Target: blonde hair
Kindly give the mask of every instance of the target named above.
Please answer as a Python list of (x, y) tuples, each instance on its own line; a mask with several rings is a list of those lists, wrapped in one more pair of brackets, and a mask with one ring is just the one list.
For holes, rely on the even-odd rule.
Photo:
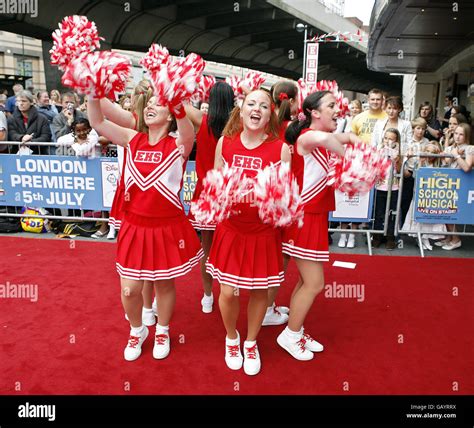
[[(270, 120), (265, 131), (272, 140), (278, 138), (279, 132), (279, 125), (278, 118), (274, 110), (274, 106), (273, 102), (272, 97), (269, 91), (262, 89), (258, 89), (248, 93), (243, 100), (242, 105), (244, 105), (247, 97), (252, 93), (258, 91), (264, 92), (269, 98), (271, 110)], [(242, 121), (240, 117), (240, 107), (235, 107), (232, 111), (230, 115), (229, 119), (222, 133), (223, 136), (232, 137), (239, 134), (243, 131), (243, 126)]]
[(136, 119), (136, 130), (139, 132), (148, 133), (148, 128), (145, 123), (144, 116), (144, 110), (148, 102), (153, 95), (153, 90), (149, 81), (145, 80), (141, 80), (135, 87), (133, 91), (132, 102), (131, 107), (131, 111), (134, 115)]
[(456, 127), (455, 129), (460, 128), (462, 128), (464, 132), (464, 143), (470, 145), (471, 143), (471, 127), (469, 124), (465, 123), (459, 123)]
[[(432, 142), (428, 143), (424, 146), (422, 151), (427, 153), (436, 154), (440, 154), (442, 150), (439, 146), (436, 141), (430, 141)], [(433, 158), (427, 157), (425, 158), (424, 158), (428, 164), (432, 165), (435, 167), (439, 167), (441, 164), (441, 158)]]
[(422, 127), (423, 129), (427, 129), (427, 127), (428, 125), (426, 120), (420, 117), (419, 117), (412, 120), (411, 123), (412, 128), (414, 128), (418, 126)]

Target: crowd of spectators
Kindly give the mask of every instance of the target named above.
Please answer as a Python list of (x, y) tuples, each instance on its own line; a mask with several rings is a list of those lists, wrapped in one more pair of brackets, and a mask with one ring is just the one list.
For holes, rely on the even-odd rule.
[[(368, 93), (365, 111), (360, 100), (351, 101), (348, 115), (338, 121), (337, 132), (354, 132), (365, 142), (384, 149), (386, 154), (392, 158), (394, 167), (394, 178), (391, 183), (379, 183), (376, 187), (375, 230), (384, 230), (387, 193), (391, 184), (392, 195), (387, 236), (373, 234), (372, 245), (377, 247), (384, 243), (389, 251), (398, 248), (393, 232), (393, 219), (398, 190), (398, 180), (403, 176), (404, 183), (401, 198), (400, 228), (413, 227), (412, 206), (415, 174), (418, 166), (435, 166), (433, 162), (410, 156), (425, 153), (448, 154), (453, 157), (437, 161), (435, 165), (462, 169), (467, 172), (471, 170), (474, 159), (474, 148), (471, 144), (470, 114), (464, 106), (455, 104), (452, 96), (445, 97), (446, 108), (443, 114), (436, 115), (432, 104), (426, 101), (419, 106), (416, 117), (411, 121), (404, 117), (404, 107), (401, 97), (389, 95), (378, 89), (373, 89)], [(9, 97), (0, 93), (0, 140), (23, 143), (18, 145), (0, 144), (0, 153), (41, 154), (95, 157), (103, 155), (116, 156), (116, 151), (109, 147), (110, 142), (100, 136), (91, 128), (87, 119), (87, 101), (73, 92), (41, 91), (34, 94), (24, 90), (22, 85), (17, 84), (13, 86), (14, 95)], [(372, 226), (358, 223), (340, 223), (341, 232), (338, 243), (339, 247), (353, 248), (357, 244), (353, 230)], [(441, 241), (440, 247), (449, 250), (462, 246), (459, 236), (452, 235)], [(131, 111), (131, 94), (125, 94), (116, 102), (123, 110)], [(430, 249), (429, 236), (424, 238), (423, 247)], [(456, 232), (455, 225), (447, 225), (447, 231)], [(201, 103), (200, 110), (206, 111), (208, 103)], [(399, 168), (408, 157), (403, 171)], [(53, 145), (45, 145), (41, 143), (57, 143)]]

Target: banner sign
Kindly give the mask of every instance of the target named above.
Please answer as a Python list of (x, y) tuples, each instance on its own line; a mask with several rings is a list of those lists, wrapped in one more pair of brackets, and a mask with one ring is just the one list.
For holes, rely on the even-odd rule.
[(186, 214), (188, 214), (190, 207), (190, 202), (193, 196), (195, 189), (197, 181), (197, 174), (195, 170), (195, 161), (188, 161), (186, 166), (186, 170), (183, 177), (183, 186), (180, 195), (181, 202), (183, 203), (184, 209)]
[(15, 206), (25, 206), (45, 208), (66, 208), (90, 210), (109, 210), (112, 204), (119, 173), (117, 160), (113, 158), (87, 158), (64, 156), (34, 156), (0, 155), (0, 205)]
[(329, 221), (342, 222), (360, 222), (362, 223), (371, 221), (372, 215), (373, 203), (374, 195), (374, 188), (370, 192), (360, 193), (350, 196), (346, 193), (335, 190), (335, 194), (336, 210), (329, 215)]
[(420, 168), (417, 172), (415, 187), (415, 193), (414, 220), (420, 223), (428, 223), (435, 224), (439, 223), (452, 224), (474, 224), (474, 172), (466, 173), (459, 169), (437, 168)]
[(305, 80), (308, 86), (316, 85), (317, 81), (318, 64), (318, 60), (319, 44), (311, 42), (312, 43), (307, 43), (306, 50), (307, 48), (306, 57)]

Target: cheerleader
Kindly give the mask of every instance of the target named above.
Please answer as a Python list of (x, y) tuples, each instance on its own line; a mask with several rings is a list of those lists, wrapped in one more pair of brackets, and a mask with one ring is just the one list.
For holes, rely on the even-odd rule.
[[(121, 298), (131, 326), (129, 339), (124, 351), (124, 359), (131, 362), (140, 356), (142, 345), (148, 335), (148, 330), (142, 323), (142, 288), (146, 280), (154, 281), (155, 292), (158, 297), (158, 316), (153, 353), (155, 359), (165, 359), (170, 351), (169, 323), (173, 312), (176, 296), (174, 278), (188, 273), (199, 261), (203, 254), (199, 241), (194, 230), (185, 215), (179, 197), (186, 160), (193, 147), (194, 135), (192, 123), (186, 117), (182, 104), (170, 108), (156, 104), (156, 98), (152, 97), (144, 111), (144, 121), (149, 130), (147, 134), (120, 126), (104, 119), (99, 101), (95, 99), (89, 100), (89, 117), (92, 125), (98, 132), (117, 144), (127, 148), (127, 158), (124, 174), (125, 191), (124, 206), (124, 216), (118, 242), (116, 265), (121, 281)], [(170, 133), (175, 117), (179, 135), (176, 139)]]
[[(133, 91), (131, 99), (131, 111), (124, 110), (123, 108), (106, 98), (100, 100), (101, 108), (108, 120), (118, 125), (141, 132), (147, 132), (148, 129), (145, 123), (144, 116), (144, 110), (153, 93), (150, 83), (146, 80), (141, 80)], [(121, 146), (117, 144), (117, 150), (119, 170), (119, 181), (116, 190), (110, 213), (109, 222), (110, 229), (107, 238), (114, 239), (116, 231), (120, 231), (124, 210), (124, 201), (125, 187), (123, 179), (124, 166), (126, 162), (125, 149)], [(157, 313), (157, 304), (156, 299), (153, 299), (153, 281), (145, 281), (142, 293), (143, 295), (143, 306), (142, 315), (143, 323), (147, 326), (155, 325)]]
[[(190, 105), (185, 106), (186, 114), (193, 124), (196, 131), (196, 168), (197, 178), (196, 187), (193, 196), (192, 201), (197, 201), (203, 188), (202, 181), (205, 177), (208, 171), (214, 167), (214, 158), (217, 142), (221, 135), (226, 123), (234, 106), (234, 94), (232, 88), (226, 82), (216, 82), (212, 88), (209, 95), (209, 107), (207, 115)], [(212, 277), (207, 273), (205, 264), (211, 247), (214, 231), (216, 226), (212, 224), (201, 224), (195, 221), (194, 217), (190, 211), (189, 216), (191, 223), (195, 229), (200, 230), (204, 256), (201, 260), (201, 273), (204, 291), (204, 295), (201, 301), (202, 309), (203, 313), (211, 313), (213, 309), (214, 298), (212, 292)]]
[(304, 331), (303, 324), (315, 298), (324, 288), (323, 262), (329, 261), (328, 242), (328, 213), (335, 209), (334, 190), (326, 184), (329, 165), (330, 151), (343, 156), (343, 144), (361, 142), (353, 133), (331, 134), (337, 127), (338, 109), (334, 95), (328, 91), (320, 91), (311, 94), (305, 99), (302, 106), (305, 117), (304, 121), (295, 121), (288, 127), (286, 138), (289, 143), (294, 144), (293, 165), (292, 169), (299, 185), (304, 206), (304, 223), (302, 228), (292, 226), (284, 230), (283, 245), (283, 252), (290, 256), (294, 257), (300, 276), (291, 298), (288, 325), (278, 337), (276, 342), (298, 360), (311, 360), (314, 352), (321, 352), (324, 347)]
[[(256, 375), (262, 369), (257, 343), (257, 338), (267, 307), (268, 287), (279, 287), (283, 279), (283, 263), (280, 231), (262, 222), (259, 217), (257, 207), (251, 204), (251, 193), (244, 202), (237, 204), (240, 213), (217, 225), (207, 264), (207, 272), (220, 282), (219, 306), (227, 334), (225, 342), (225, 362), (230, 369), (239, 370), (243, 365), (245, 374)], [(221, 168), (224, 164), (242, 169), (245, 176), (255, 177), (259, 171), (271, 163), (290, 162), (291, 158), (288, 146), (278, 138), (278, 126), (270, 94), (263, 90), (256, 90), (249, 93), (244, 99), (241, 110), (235, 109), (217, 144), (215, 159), (215, 168)], [(240, 346), (240, 336), (236, 328), (239, 312), (239, 289), (250, 289), (250, 300), (247, 308), (248, 324), (247, 336), (244, 342), (244, 358)]]
[[(275, 112), (278, 118), (279, 132), (280, 141), (285, 141), (285, 133), (292, 118), (298, 114), (298, 88), (295, 82), (288, 80), (283, 80), (278, 82), (273, 86), (271, 91), (274, 103), (276, 107)], [(281, 325), (286, 323), (288, 319), (289, 308), (285, 306), (275, 306), (275, 300), (279, 287), (273, 287), (268, 289), (268, 299), (267, 310), (263, 322), (263, 326)], [(289, 260), (288, 256), (284, 255), (284, 268), (285, 272)], [(292, 146), (289, 146), (291, 153)]]

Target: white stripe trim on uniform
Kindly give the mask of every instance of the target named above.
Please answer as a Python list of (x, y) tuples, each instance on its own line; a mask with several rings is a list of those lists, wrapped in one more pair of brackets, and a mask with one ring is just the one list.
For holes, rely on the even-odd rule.
[(293, 257), (307, 260), (324, 262), (329, 261), (329, 251), (318, 251), (310, 250), (283, 243), (282, 248), (282, 252)]
[(160, 182), (156, 182), (154, 186), (158, 191), (160, 193), (173, 204), (179, 208), (180, 210), (184, 210), (183, 209), (180, 199), (167, 188), (164, 184)]
[(280, 272), (278, 276), (272, 276), (265, 278), (255, 278), (241, 277), (225, 273), (219, 269), (214, 267), (210, 262), (206, 262), (206, 272), (210, 274), (213, 278), (218, 280), (219, 283), (227, 284), (237, 288), (252, 289), (266, 289), (270, 287), (279, 287), (284, 280), (284, 272)]
[(153, 186), (154, 182), (160, 178), (166, 171), (168, 171), (175, 162), (182, 155), (177, 147), (165, 160), (162, 164), (158, 165), (146, 178), (140, 173), (132, 159), (130, 153), (129, 157), (130, 163), (127, 163), (127, 168), (128, 166), (130, 172), (133, 177), (133, 181), (144, 191)]
[(327, 177), (324, 177), (320, 182), (316, 184), (312, 187), (304, 192), (301, 196), (302, 202), (305, 203), (309, 201), (322, 191), (326, 186), (327, 182)]
[(327, 161), (322, 154), (318, 151), (314, 151), (310, 153), (313, 157), (320, 165), (327, 173), (329, 168)]
[(206, 224), (200, 223), (194, 220), (189, 220), (194, 229), (203, 230), (208, 230), (213, 231), (215, 230), (217, 225), (215, 224)]
[(109, 217), (109, 219), (108, 224), (114, 226), (115, 229), (120, 228), (122, 221), (114, 218), (115, 217)]
[(117, 271), (121, 278), (136, 280), (150, 280), (154, 281), (159, 280), (170, 279), (184, 275), (190, 271), (193, 267), (197, 265), (199, 261), (204, 255), (203, 249), (201, 248), (196, 255), (180, 266), (165, 270), (138, 270), (124, 267), (117, 263), (116, 264)]

